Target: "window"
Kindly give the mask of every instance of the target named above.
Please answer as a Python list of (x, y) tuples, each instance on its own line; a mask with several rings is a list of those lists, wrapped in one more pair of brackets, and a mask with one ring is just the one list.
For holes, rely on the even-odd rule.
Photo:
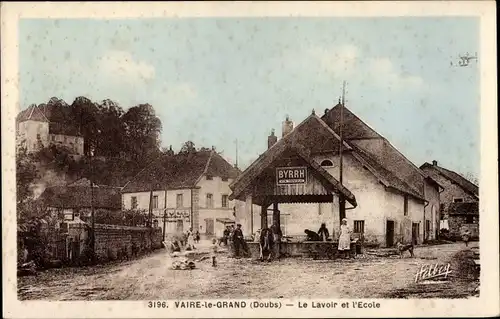
[(132, 196), (131, 199), (131, 208), (133, 209), (137, 209), (138, 205), (137, 198), (136, 196)]
[(41, 135), (39, 134), (37, 134), (37, 140), (41, 140)]
[(408, 214), (408, 197), (406, 194), (404, 197), (404, 216), (407, 216)]
[(455, 203), (462, 203), (463, 202), (463, 198), (454, 198), (453, 201)]
[(208, 208), (212, 208), (213, 206), (213, 195), (211, 194), (206, 194), (206, 207)]
[(228, 195), (222, 195), (222, 207), (227, 208), (228, 206)]
[(364, 220), (355, 220), (354, 223), (354, 233), (364, 233)]
[(430, 231), (431, 225), (430, 220), (426, 220), (426, 233), (427, 235)]
[(55, 136), (53, 135), (51, 135), (51, 140), (54, 141), (55, 141)]
[(157, 209), (158, 207), (158, 195), (154, 195), (152, 199), (152, 209)]
[(184, 207), (183, 206), (183, 194), (177, 194), (176, 199), (176, 208)]
[(466, 223), (469, 224), (473, 224), (474, 222), (474, 216), (472, 215), (467, 215), (466, 218)]
[(328, 160), (324, 160), (321, 162), (321, 166), (333, 166), (333, 165), (332, 161)]
[(213, 180), (213, 176), (211, 175), (206, 175), (206, 179), (209, 180)]

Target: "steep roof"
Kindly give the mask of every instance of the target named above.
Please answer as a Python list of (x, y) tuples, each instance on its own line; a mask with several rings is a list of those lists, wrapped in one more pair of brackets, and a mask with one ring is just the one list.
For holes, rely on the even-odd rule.
[(404, 181), (399, 178), (394, 174), (383, 166), (378, 160), (368, 153), (356, 146), (352, 145), (355, 151), (352, 152), (353, 156), (369, 169), (371, 173), (375, 175), (380, 182), (385, 186), (399, 191), (410, 195), (418, 199), (424, 200), (424, 196), (416, 189), (412, 187)]
[[(322, 145), (332, 150), (337, 149), (334, 145), (339, 145), (340, 141), (339, 136), (334, 132), (317, 116), (313, 113), (288, 134), (272, 146), (246, 169), (229, 187), (234, 191), (230, 196), (230, 200), (236, 198), (266, 169), (282, 154), (288, 150), (292, 150), (303, 159), (319, 173), (333, 188), (337, 192), (343, 194), (348, 202), (355, 206), (357, 205), (355, 197), (346, 187), (341, 184), (323, 168), (312, 160), (310, 154), (318, 151), (317, 146)], [(346, 149), (351, 149), (347, 144)]]
[(431, 164), (427, 162), (420, 167), (422, 169), (429, 169), (433, 170), (453, 183), (461, 187), (465, 191), (477, 197), (479, 196), (479, 187), (468, 180), (459, 174), (455, 172), (439, 166)]
[(355, 139), (360, 139), (383, 138), (375, 130), (370, 127), (365, 123), (358, 117), (348, 109), (344, 107), (341, 113), (341, 104), (337, 104), (337, 105), (325, 113), (321, 118), (322, 120), (338, 134), (339, 134), (340, 130), (340, 118), (342, 112), (343, 118), (343, 136), (346, 140)]
[(126, 193), (135, 192), (140, 192), (154, 190), (191, 188), (196, 187), (200, 178), (205, 174), (227, 178), (235, 178), (240, 172), (214, 151), (200, 151), (183, 154), (169, 155), (165, 155), (152, 163), (144, 169), (123, 187), (122, 192)]
[(100, 208), (115, 209), (121, 209), (121, 196), (119, 187), (102, 186), (95, 186), (93, 190), (93, 202), (92, 199), (92, 191), (89, 184), (89, 186), (58, 186), (48, 187), (42, 194), (40, 198), (47, 206), (61, 208), (87, 208), (91, 207), (91, 201), (96, 209)]
[(49, 133), (59, 135), (80, 136), (78, 129), (71, 120), (71, 107), (65, 103), (54, 104), (49, 101), (49, 104), (32, 105), (19, 113), (16, 119), (17, 122), (21, 122), (29, 120), (44, 122), (49, 122)]
[[(351, 111), (344, 106), (343, 111), (344, 124), (343, 127), (343, 137), (350, 146), (354, 149), (353, 153), (357, 154), (358, 159), (360, 158), (369, 164), (374, 175), (383, 177), (383, 184), (388, 187), (396, 189), (420, 199), (424, 199), (424, 191), (423, 182), (427, 175), (423, 172), (400, 152), (387, 140), (364, 122)], [(341, 105), (338, 104), (323, 115), (321, 119), (338, 134), (340, 133), (340, 123)], [(359, 144), (362, 140), (364, 147)], [(375, 147), (375, 143), (379, 144)]]
[(449, 215), (479, 215), (479, 202), (469, 202), (467, 203), (451, 203), (448, 207), (448, 211)]
[(48, 118), (45, 116), (43, 112), (37, 105), (33, 104), (34, 105), (31, 105), (26, 109), (20, 112), (16, 118), (16, 122), (21, 122), (30, 120), (33, 121), (45, 122), (49, 122)]

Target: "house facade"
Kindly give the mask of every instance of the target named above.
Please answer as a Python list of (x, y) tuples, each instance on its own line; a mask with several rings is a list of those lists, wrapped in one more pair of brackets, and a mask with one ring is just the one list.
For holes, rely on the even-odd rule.
[(436, 160), (431, 163), (425, 163), (420, 167), (423, 171), (437, 181), (443, 186), (443, 190), (440, 194), (441, 203), (439, 211), (441, 222), (441, 227), (449, 230), (451, 237), (457, 239), (461, 238), (461, 234), (467, 227), (474, 238), (479, 236), (479, 187), (462, 176), (455, 172), (440, 166)]
[(151, 206), (153, 222), (163, 229), (166, 236), (183, 233), (191, 227), (207, 237), (220, 236), (224, 227), (224, 221), (234, 219), (234, 201), (229, 200), (230, 191), (229, 185), (238, 174), (238, 171), (213, 149), (208, 151), (200, 151), (183, 154), (167, 155), (152, 164), (122, 188), (122, 204), (124, 209), (130, 209), (148, 212)]
[(80, 134), (60, 120), (59, 121), (54, 107), (45, 105), (31, 105), (26, 109), (19, 113), (16, 119), (17, 138), (19, 142), (23, 143), (28, 152), (35, 152), (41, 148), (52, 145), (65, 146), (73, 155), (83, 155), (84, 149), (84, 139)]
[[(342, 183), (340, 183), (340, 147), (339, 124), (341, 105), (339, 104), (320, 117), (313, 113), (295, 128), (289, 119), (284, 122), (282, 138), (278, 141), (274, 134), (269, 137), (268, 148), (231, 186), (233, 192), (231, 196), (239, 201), (236, 211), (237, 221), (251, 232), (277, 220), (284, 234), (297, 239), (303, 238), (305, 229), (317, 231), (324, 222), (333, 238), (337, 238), (340, 226), (339, 205), (343, 205), (341, 198), (347, 199), (345, 215), (355, 237), (364, 238), (365, 242), (385, 247), (395, 245), (398, 241), (419, 243), (436, 237), (439, 221), (436, 210), (439, 206), (439, 184), (428, 176), (407, 159), (386, 140), (347, 109), (343, 108), (344, 118), (342, 162)], [(295, 166), (307, 171), (307, 179), (291, 185), (279, 185), (278, 171)]]

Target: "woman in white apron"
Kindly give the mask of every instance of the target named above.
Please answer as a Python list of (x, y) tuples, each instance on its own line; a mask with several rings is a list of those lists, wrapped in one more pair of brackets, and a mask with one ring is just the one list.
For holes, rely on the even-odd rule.
[(344, 218), (341, 223), (339, 239), (338, 246), (338, 251), (344, 254), (344, 258), (348, 258), (349, 256), (351, 239), (350, 238), (351, 231), (348, 225), (347, 224), (347, 220), (348, 219)]
[(194, 235), (192, 231), (192, 228), (190, 228), (187, 233), (187, 250), (192, 250), (196, 249), (194, 245)]

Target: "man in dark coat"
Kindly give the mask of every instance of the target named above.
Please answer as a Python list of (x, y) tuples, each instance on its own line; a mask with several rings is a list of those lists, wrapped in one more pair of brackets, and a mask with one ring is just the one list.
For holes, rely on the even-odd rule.
[(240, 257), (240, 251), (241, 249), (245, 249), (245, 245), (243, 233), (241, 228), (241, 224), (237, 224), (237, 228), (234, 230), (232, 239), (235, 251), (235, 257)]

